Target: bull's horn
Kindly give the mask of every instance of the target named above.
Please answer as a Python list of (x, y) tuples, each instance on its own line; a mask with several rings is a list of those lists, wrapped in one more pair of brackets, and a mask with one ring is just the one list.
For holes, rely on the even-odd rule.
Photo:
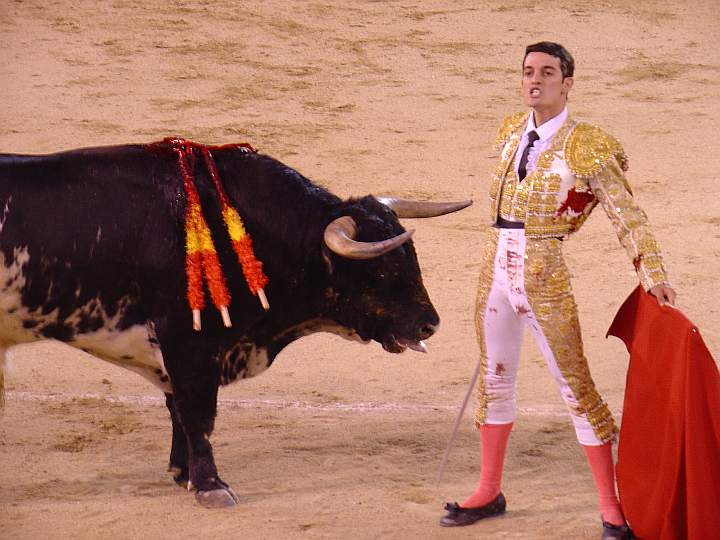
[(377, 200), (390, 208), (397, 214), (399, 218), (423, 218), (434, 217), (458, 211), (471, 205), (473, 200), (454, 202), (441, 202), (417, 201), (387, 197), (376, 197)]
[(357, 226), (352, 217), (342, 216), (329, 223), (324, 232), (324, 240), (328, 248), (337, 254), (347, 258), (360, 260), (378, 257), (398, 247), (410, 239), (415, 230), (407, 231), (390, 239), (374, 242), (362, 242), (354, 240), (357, 233)]

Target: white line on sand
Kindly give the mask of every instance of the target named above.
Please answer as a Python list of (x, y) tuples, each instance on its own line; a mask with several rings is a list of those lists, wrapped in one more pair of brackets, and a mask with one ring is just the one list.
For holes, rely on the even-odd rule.
[[(217, 400), (220, 409), (291, 409), (311, 411), (365, 413), (378, 412), (388, 412), (457, 411), (459, 407), (455, 405), (439, 404), (406, 403), (386, 402), (361, 402), (349, 403), (337, 402), (321, 403), (298, 400), (268, 399), (235, 399), (222, 397)], [(47, 394), (23, 391), (7, 391), (6, 396), (9, 401), (71, 402), (75, 400), (89, 399), (103, 401), (109, 403), (116, 403), (139, 406), (165, 406), (165, 399), (158, 396), (134, 395), (115, 395), (92, 393), (57, 393)], [(538, 405), (533, 407), (518, 407), (518, 414), (532, 416), (567, 416), (568, 412), (564, 408), (553, 406)]]

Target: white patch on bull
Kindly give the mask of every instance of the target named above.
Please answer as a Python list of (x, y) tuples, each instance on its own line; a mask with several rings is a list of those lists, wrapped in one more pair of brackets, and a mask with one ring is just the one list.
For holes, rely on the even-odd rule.
[(12, 197), (10, 196), (7, 200), (5, 204), (3, 209), (2, 214), (0, 217), (0, 233), (3, 230), (5, 222), (6, 222), (9, 211), (10, 202), (12, 201)]
[(290, 330), (287, 332), (294, 332), (297, 338), (303, 337), (315, 333), (322, 332), (331, 333), (347, 340), (364, 344), (370, 343), (370, 340), (364, 340), (352, 329), (343, 326), (334, 321), (323, 319), (314, 319)]
[(331, 333), (347, 340), (365, 344), (369, 343), (370, 340), (363, 340), (354, 330), (343, 326), (334, 321), (326, 319), (312, 319), (289, 329), (274, 337), (272, 341), (281, 340), (286, 340), (291, 337), (292, 341), (311, 334), (322, 332)]
[(267, 349), (262, 347), (258, 348), (254, 344), (251, 348), (249, 353), (246, 358), (246, 377), (253, 377), (261, 373), (267, 369), (269, 365), (269, 359)]
[(331, 333), (350, 341), (366, 344), (370, 342), (371, 340), (362, 339), (354, 330), (347, 328), (336, 323), (326, 323), (326, 324), (320, 327), (315, 331), (320, 332), (326, 332)]
[[(0, 285), (2, 289), (0, 296), (0, 347), (6, 348), (15, 344), (34, 341), (38, 339), (32, 331), (23, 327), (22, 320), (30, 316), (29, 311), (22, 304), (21, 291), (26, 281), (22, 273), (22, 268), (30, 259), (27, 248), (15, 248), (13, 252), (13, 259), (10, 265), (6, 267), (4, 255), (0, 252)], [(40, 315), (32, 318), (42, 321), (46, 319), (48, 323), (55, 318), (52, 314)]]
[(258, 375), (267, 369), (270, 363), (267, 349), (263, 347), (257, 347), (257, 345), (246, 338), (242, 338), (237, 344), (225, 351), (220, 358), (221, 370), (221, 384), (225, 385), (230, 383), (239, 379), (248, 378)]
[(100, 226), (99, 225), (97, 230), (96, 237), (96, 244), (99, 244), (101, 239), (102, 233), (102, 227)]
[[(95, 331), (78, 334), (68, 344), (75, 347), (80, 348), (95, 356), (135, 372), (144, 377), (165, 392), (172, 392), (172, 390), (159, 347), (149, 342), (149, 331), (147, 325), (133, 325), (121, 331), (115, 330), (117, 323), (122, 315), (120, 310), (113, 319), (106, 319), (106, 326)], [(67, 319), (71, 323), (76, 314)]]
[[(120, 331), (116, 329), (124, 313), (123, 306), (127, 304), (127, 299), (120, 300), (120, 308), (114, 317), (109, 318), (96, 298), (69, 316), (63, 323), (78, 328), (81, 315), (96, 317), (103, 319), (103, 327), (95, 331), (75, 335), (68, 345), (82, 349), (99, 358), (136, 372), (149, 380), (165, 392), (172, 390), (159, 347), (149, 341), (150, 336), (155, 337), (153, 329), (148, 328), (145, 324), (132, 326)], [(22, 273), (22, 268), (30, 259), (27, 248), (15, 248), (11, 265), (6, 267), (4, 257), (0, 252), (0, 336), (0, 349), (6, 349), (16, 344), (27, 343), (47, 339), (38, 333), (38, 329), (48, 324), (57, 322), (57, 309), (43, 315), (39, 310), (31, 312), (22, 303), (21, 291), (26, 284), (26, 280)], [(36, 324), (31, 328), (25, 328), (22, 323), (28, 319)], [(94, 304), (94, 309), (89, 309), (89, 304)]]

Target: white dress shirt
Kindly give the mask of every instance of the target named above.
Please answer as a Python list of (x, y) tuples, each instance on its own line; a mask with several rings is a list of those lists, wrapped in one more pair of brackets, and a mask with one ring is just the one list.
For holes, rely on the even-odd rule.
[(514, 166), (517, 174), (521, 155), (528, 144), (528, 132), (535, 131), (539, 137), (535, 142), (529, 153), (526, 171), (528, 175), (534, 170), (540, 153), (546, 150), (550, 147), (551, 139), (564, 123), (568, 115), (567, 105), (561, 113), (536, 128), (534, 118), (534, 113), (531, 113), (525, 130), (520, 141), (516, 154)]

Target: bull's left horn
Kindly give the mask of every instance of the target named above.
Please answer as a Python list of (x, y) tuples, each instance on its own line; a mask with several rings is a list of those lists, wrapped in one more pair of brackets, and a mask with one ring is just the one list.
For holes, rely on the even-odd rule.
[(324, 241), (328, 248), (337, 254), (347, 258), (359, 260), (378, 257), (404, 244), (413, 234), (414, 230), (407, 231), (390, 239), (374, 242), (362, 242), (354, 240), (357, 234), (357, 226), (352, 217), (342, 216), (329, 223), (324, 232)]
[(376, 197), (377, 200), (390, 208), (397, 214), (399, 218), (425, 218), (434, 217), (458, 211), (472, 205), (472, 200), (453, 202), (441, 202), (417, 201), (387, 197)]

